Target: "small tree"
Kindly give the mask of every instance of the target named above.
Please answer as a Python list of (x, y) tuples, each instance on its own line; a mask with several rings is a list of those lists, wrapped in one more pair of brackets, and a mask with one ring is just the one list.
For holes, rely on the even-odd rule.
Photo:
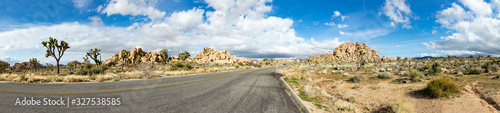
[(30, 68), (33, 68), (36, 73), (36, 68), (38, 65), (40, 61), (35, 58), (33, 58), (29, 60)]
[(128, 52), (125, 50), (121, 50), (124, 51), (122, 55), (123, 56), (119, 56), (120, 58), (123, 62), (121, 65), (122, 69), (122, 73), (123, 71), (124, 64), (126, 64), (130, 61)]
[[(66, 42), (62, 40), (61, 41), (59, 45), (57, 39), (50, 37), (49, 36), (49, 41), (44, 41), (43, 40), (42, 45), (47, 48), (46, 52), (47, 52), (45, 56), (46, 56), (46, 58), (50, 56), (54, 57), (56, 61), (57, 65), (57, 74), (59, 74), (59, 62), (61, 57), (63, 56), (66, 49), (70, 48), (70, 47), (67, 42)], [(55, 50), (55, 49), (57, 49), (57, 56)]]
[(0, 73), (4, 72), (6, 68), (7, 69), (9, 66), (10, 68), (10, 64), (6, 62), (2, 61), (0, 61)]
[(262, 60), (264, 61), (268, 61), (268, 58), (266, 57)]
[(185, 51), (181, 53), (179, 53), (179, 57), (184, 61), (188, 58), (190, 57), (190, 53), (186, 51)]
[[(95, 49), (91, 49), (88, 51), (86, 56), (90, 57), (96, 64), (96, 65), (100, 65), (102, 63), (101, 56), (100, 52), (101, 50), (97, 48), (93, 48)], [(99, 55), (99, 59), (97, 58)]]

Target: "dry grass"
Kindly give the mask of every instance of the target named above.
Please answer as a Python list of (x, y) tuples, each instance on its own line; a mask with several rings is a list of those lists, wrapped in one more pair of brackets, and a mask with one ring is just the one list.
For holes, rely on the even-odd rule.
[(391, 107), (392, 111), (396, 113), (413, 113), (413, 105), (406, 100), (402, 99), (398, 99), (400, 100), (396, 100)]
[(66, 76), (62, 77), (62, 81), (65, 82), (85, 82), (89, 81), (89, 77), (88, 76), (72, 75), (68, 75), (70, 76)]

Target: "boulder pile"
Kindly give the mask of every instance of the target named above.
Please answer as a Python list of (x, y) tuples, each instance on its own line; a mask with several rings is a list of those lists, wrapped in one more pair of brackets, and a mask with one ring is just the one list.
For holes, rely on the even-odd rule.
[(344, 61), (349, 62), (358, 61), (359, 59), (357, 49), (359, 46), (359, 49), (365, 52), (365, 55), (363, 56), (363, 60), (368, 61), (384, 61), (395, 60), (395, 58), (393, 57), (381, 57), (378, 55), (376, 50), (373, 50), (364, 43), (354, 42), (347, 42), (340, 45), (334, 49), (333, 54), (323, 54), (319, 56), (310, 56), (309, 59), (313, 60), (322, 61), (326, 60), (339, 61)]
[[(120, 65), (125, 63), (128, 64), (132, 63), (132, 64), (141, 62), (146, 63), (159, 63), (163, 61), (164, 60), (168, 60), (168, 53), (156, 52), (152, 52), (148, 51), (146, 52), (142, 51), (142, 48), (132, 48), (132, 51), (122, 50), (119, 52), (121, 53), (115, 54), (104, 60), (103, 64), (105, 64), (109, 66), (114, 65)], [(122, 55), (127, 56), (128, 56), (127, 59), (121, 58)]]

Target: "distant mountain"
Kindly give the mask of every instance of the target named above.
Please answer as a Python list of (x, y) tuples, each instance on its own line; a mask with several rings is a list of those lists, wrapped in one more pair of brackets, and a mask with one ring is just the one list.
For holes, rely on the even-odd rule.
[(443, 59), (446, 57), (439, 57), (429, 56), (425, 56), (423, 57), (415, 57), (412, 59)]

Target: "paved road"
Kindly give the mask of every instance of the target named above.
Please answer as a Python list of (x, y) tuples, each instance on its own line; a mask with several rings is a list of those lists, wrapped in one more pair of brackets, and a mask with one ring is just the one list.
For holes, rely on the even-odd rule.
[[(287, 94), (284, 87), (280, 83), (279, 76), (271, 73), (277, 68), (269, 68), (245, 70), (187, 76), (139, 80), (98, 83), (49, 84), (4, 83), (0, 83), (0, 112), (167, 112), (180, 113), (203, 112), (215, 112), (219, 113), (232, 112), (240, 113), (245, 112), (278, 112), (289, 113), (300, 112), (298, 108)], [(77, 97), (96, 98), (121, 98), (121, 105), (117, 106), (73, 106), (69, 100), (69, 108), (67, 99), (72, 99)], [(30, 106), (14, 105), (18, 97), (21, 101), (26, 97), (30, 100), (32, 96), (36, 100), (41, 100), (42, 105)], [(60, 99), (61, 97), (66, 101), (64, 106), (44, 106), (43, 98)]]

